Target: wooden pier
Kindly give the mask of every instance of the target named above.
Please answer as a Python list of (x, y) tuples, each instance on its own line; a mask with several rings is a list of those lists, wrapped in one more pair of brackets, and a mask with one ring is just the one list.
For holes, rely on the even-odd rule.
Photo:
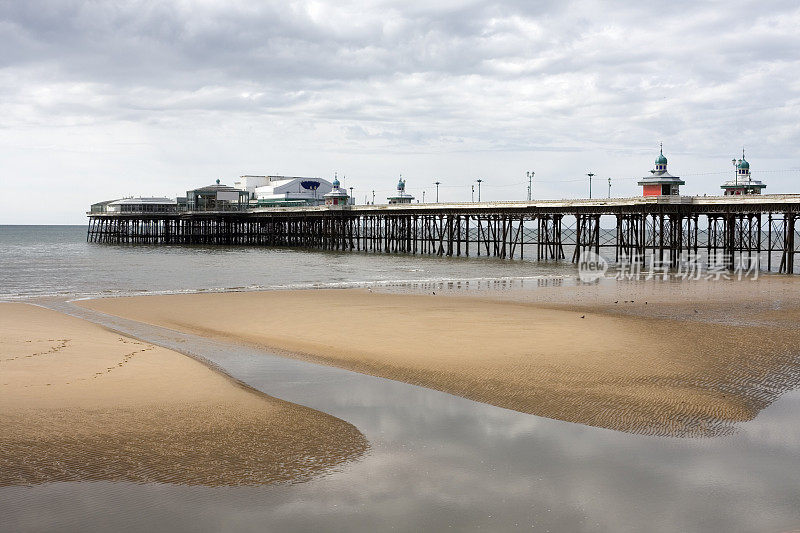
[(692, 197), (676, 196), (591, 200), (373, 205), (334, 207), (254, 208), (236, 211), (201, 211), (142, 213), (89, 213), (88, 242), (123, 244), (245, 245), (451, 256), (489, 256), (498, 258), (577, 262), (582, 252), (591, 250), (617, 262), (658, 262), (676, 267), (687, 256), (710, 258), (723, 257), (728, 268), (745, 259), (758, 258), (762, 270), (795, 273), (795, 259), (800, 250), (800, 195), (756, 195), (735, 197)]

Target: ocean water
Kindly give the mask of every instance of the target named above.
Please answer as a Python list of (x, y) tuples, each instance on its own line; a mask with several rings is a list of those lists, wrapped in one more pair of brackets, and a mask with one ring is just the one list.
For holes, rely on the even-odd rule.
[[(329, 251), (243, 246), (115, 245), (86, 242), (86, 226), (0, 226), (0, 300), (15, 300), (42, 297), (93, 297), (179, 292), (358, 286), (368, 284), (394, 284), (413, 281), (469, 280), (491, 282), (505, 279), (535, 283), (539, 280), (560, 279), (567, 283), (574, 282), (578, 276), (577, 267), (571, 263), (572, 249), (565, 245), (566, 260), (537, 262), (528, 257), (524, 259), (500, 259), (483, 256), (445, 257), (348, 251)], [(611, 262), (613, 250), (605, 249), (600, 252)], [(781, 261), (777, 252), (773, 257), (773, 270)], [(765, 252), (761, 258), (762, 272), (767, 263)]]
[(366, 283), (392, 283), (410, 280), (476, 279), (576, 277), (576, 267), (568, 262), (542, 262), (494, 259), (485, 257), (445, 257), (357, 252), (336, 252), (256, 247), (117, 245), (86, 243), (86, 226), (0, 226), (0, 299), (13, 300), (49, 296), (80, 297), (127, 295), (133, 294), (233, 290), (253, 290), (279, 288), (356, 285)]

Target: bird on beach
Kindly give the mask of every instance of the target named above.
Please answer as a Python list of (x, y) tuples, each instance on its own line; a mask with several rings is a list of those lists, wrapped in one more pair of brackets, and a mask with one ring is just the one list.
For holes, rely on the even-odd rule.
[(434, 296), (436, 294), (434, 290), (432, 293)]
[(580, 317), (581, 319), (585, 318), (585, 315), (583, 315)]
[(619, 300), (618, 300), (613, 303), (617, 304)]

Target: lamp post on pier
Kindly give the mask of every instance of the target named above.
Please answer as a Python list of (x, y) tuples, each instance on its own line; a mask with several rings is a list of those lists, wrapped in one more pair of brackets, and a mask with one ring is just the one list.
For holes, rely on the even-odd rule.
[(481, 184), (483, 180), (481, 179), (477, 179), (478, 189), (478, 202), (482, 201), (481, 200)]
[(589, 177), (589, 199), (593, 198), (592, 197), (592, 178), (595, 174), (591, 172), (586, 175)]
[(530, 201), (532, 200), (532, 180), (534, 176), (535, 172), (533, 171), (529, 171), (526, 173), (529, 180), (528, 191), (527, 199)]
[(608, 181), (608, 197), (610, 200), (611, 196), (611, 179), (609, 176)]
[(435, 182), (436, 188), (436, 203), (439, 203), (439, 188), (440, 182), (438, 181)]
[(372, 193), (372, 205), (374, 205), (375, 201), (375, 190), (373, 190)]
[(354, 187), (350, 186), (352, 187), (349, 187), (350, 191), (350, 197), (352, 205), (355, 205), (355, 198), (353, 195), (353, 193)]
[(474, 202), (474, 198), (475, 188), (474, 183), (471, 187), (471, 202), (475, 203)]

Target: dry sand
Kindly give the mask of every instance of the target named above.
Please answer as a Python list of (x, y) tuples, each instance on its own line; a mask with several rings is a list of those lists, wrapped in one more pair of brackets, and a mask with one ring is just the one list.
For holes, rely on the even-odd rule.
[(361, 290), (310, 290), (155, 296), (93, 300), (81, 304), (92, 309), (182, 331), (247, 343), (362, 372), (417, 384), (499, 406), (548, 417), (631, 432), (680, 436), (709, 436), (730, 432), (735, 422), (751, 419), (777, 396), (800, 381), (797, 362), (798, 333), (792, 328), (781, 329), (752, 325), (730, 325), (698, 321), (691, 308), (704, 305), (683, 294), (679, 307), (694, 316), (692, 320), (638, 316), (633, 311), (615, 312), (608, 295), (570, 306), (555, 299), (538, 302), (537, 290), (500, 301), (495, 298), (380, 293)]
[(0, 303), (0, 486), (65, 481), (98, 480), (216, 485), (232, 485), (304, 480), (362, 454), (367, 446), (364, 436), (350, 424), (326, 414), (272, 398), (244, 386), (184, 355), (119, 335), (79, 319), (27, 304)]

